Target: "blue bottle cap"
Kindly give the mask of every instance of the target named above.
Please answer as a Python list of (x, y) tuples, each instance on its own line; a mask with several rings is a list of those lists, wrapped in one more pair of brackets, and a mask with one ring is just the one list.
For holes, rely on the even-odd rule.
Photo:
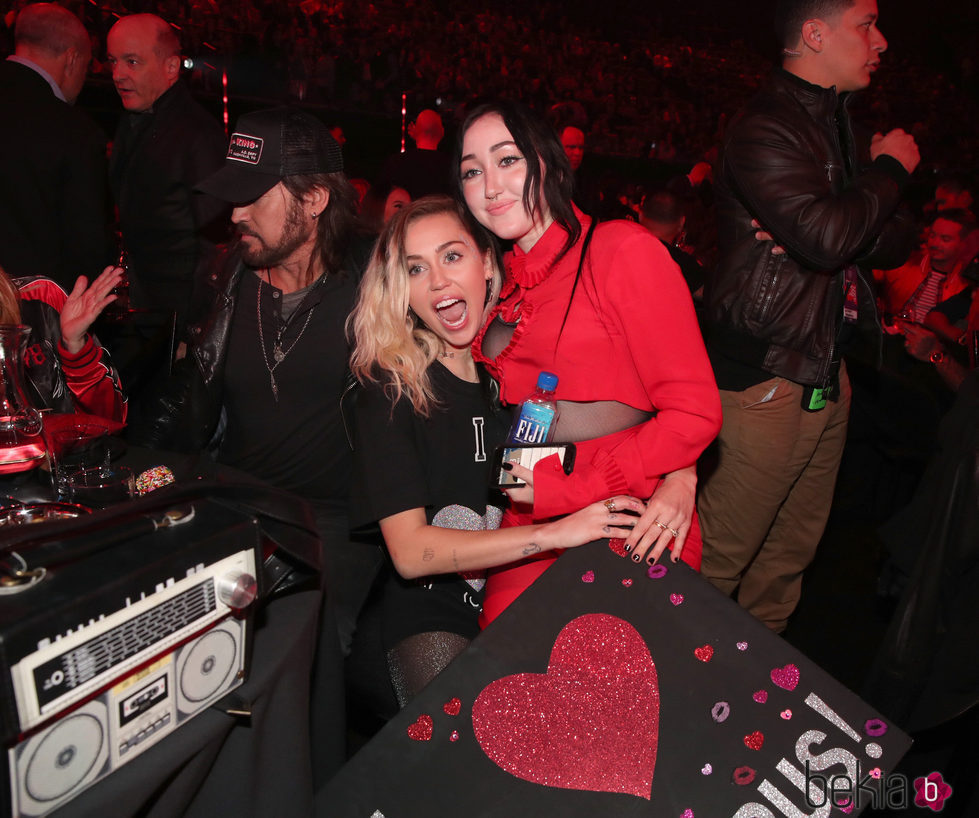
[(543, 391), (553, 391), (555, 390), (559, 380), (557, 375), (543, 370), (539, 375), (537, 382), (537, 388)]

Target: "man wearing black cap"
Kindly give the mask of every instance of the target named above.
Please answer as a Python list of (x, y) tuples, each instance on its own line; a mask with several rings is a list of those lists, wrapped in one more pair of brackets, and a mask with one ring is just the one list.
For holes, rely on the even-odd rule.
[(233, 204), (232, 221), (239, 235), (222, 274), (212, 277), (217, 287), (212, 315), (191, 333), (191, 346), (163, 400), (132, 436), (140, 443), (182, 451), (213, 450), (218, 461), (302, 496), (313, 508), (323, 543), (325, 581), (331, 616), (335, 615), (342, 648), (348, 649), (356, 617), (381, 560), (378, 550), (348, 543), (346, 513), (351, 454), (341, 417), (340, 399), (345, 387), (349, 349), (343, 326), (353, 304), (361, 266), (349, 252), (356, 209), (356, 195), (343, 173), (342, 151), (324, 124), (298, 109), (280, 108), (245, 115), (232, 135), (225, 165), (200, 185), (202, 191)]

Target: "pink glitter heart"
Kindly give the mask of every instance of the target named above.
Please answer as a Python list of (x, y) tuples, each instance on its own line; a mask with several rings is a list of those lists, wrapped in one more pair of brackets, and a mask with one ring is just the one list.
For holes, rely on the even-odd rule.
[(631, 587), (634, 581), (630, 578), (626, 578), (622, 580), (622, 585), (625, 587)]
[(588, 570), (582, 575), (581, 580), (584, 583), (593, 583), (595, 579), (595, 574), (593, 570)]
[(752, 697), (755, 702), (764, 704), (768, 698), (768, 692), (764, 690), (759, 690), (754, 693)]
[(457, 697), (455, 697), (446, 702), (443, 706), (443, 710), (447, 715), (454, 716), (459, 714), (461, 707), (461, 700)]
[(780, 715), (783, 720), (790, 720), (792, 717), (792, 712), (789, 708), (785, 710), (781, 711)]
[(609, 538), (608, 544), (611, 551), (621, 557), (626, 557), (629, 553), (625, 551), (625, 538)]
[(649, 800), (657, 752), (660, 702), (656, 666), (642, 637), (628, 622), (606, 614), (587, 614), (569, 622), (555, 640), (546, 674), (522, 673), (498, 679), (486, 686), (476, 699), (472, 712), (474, 732), (481, 749), (497, 766), (516, 777), (534, 783), (567, 789), (626, 793)]
[(743, 740), (746, 747), (756, 751), (761, 750), (764, 743), (764, 734), (760, 731), (755, 731), (752, 733), (745, 736)]
[(739, 651), (746, 651), (748, 647), (748, 643), (745, 641), (739, 641), (736, 646)]
[(670, 596), (671, 603), (675, 606), (679, 606), (684, 600), (683, 594), (673, 593)]
[(698, 660), (705, 662), (709, 662), (713, 655), (713, 647), (709, 645), (705, 645), (695, 649), (694, 654)]
[(693, 810), (687, 807), (681, 815), (681, 818), (695, 818)]
[(427, 741), (431, 739), (433, 731), (433, 720), (430, 715), (423, 714), (411, 725), (407, 729), (408, 736), (413, 740), (418, 741)]
[(797, 686), (800, 680), (800, 672), (797, 666), (790, 663), (781, 668), (773, 669), (770, 674), (771, 680), (776, 686), (789, 691), (793, 691)]
[(702, 775), (710, 775), (713, 771), (712, 765), (710, 763), (706, 763), (701, 770)]

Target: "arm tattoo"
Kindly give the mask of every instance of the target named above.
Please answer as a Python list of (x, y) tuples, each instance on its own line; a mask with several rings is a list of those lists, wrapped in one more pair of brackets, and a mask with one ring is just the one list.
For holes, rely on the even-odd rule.
[(426, 547), (423, 551), (423, 561), (427, 562), (433, 560), (435, 556), (433, 548)]
[(539, 544), (535, 543), (531, 543), (522, 550), (522, 555), (527, 556), (541, 552), (541, 548)]

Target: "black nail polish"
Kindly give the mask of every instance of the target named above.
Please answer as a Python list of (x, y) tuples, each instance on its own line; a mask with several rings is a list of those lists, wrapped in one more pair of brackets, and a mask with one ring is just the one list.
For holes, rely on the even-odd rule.
[(502, 469), (506, 471), (512, 471), (513, 467), (513, 464), (509, 462), (504, 462), (502, 465)]
[(624, 551), (627, 553), (631, 551), (633, 546), (629, 545), (624, 545)]
[(636, 553), (632, 556), (633, 561), (637, 563), (641, 562), (641, 558), (640, 554)]

